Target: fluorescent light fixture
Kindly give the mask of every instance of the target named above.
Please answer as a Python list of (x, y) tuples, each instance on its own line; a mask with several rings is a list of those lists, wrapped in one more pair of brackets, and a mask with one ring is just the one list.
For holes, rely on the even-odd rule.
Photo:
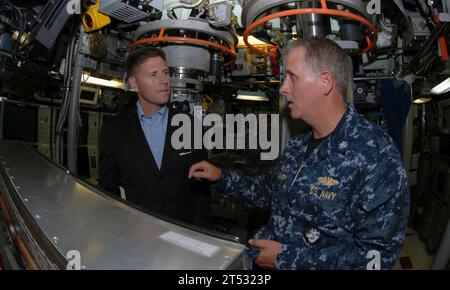
[(423, 104), (431, 101), (432, 99), (429, 97), (423, 97), (416, 99), (412, 102), (415, 104)]
[[(269, 45), (269, 44), (261, 40), (260, 40), (255, 37), (250, 35), (248, 39), (248, 42), (252, 45)], [(237, 47), (246, 47), (246, 45), (243, 39), (243, 36), (238, 36), (238, 43)]]
[(254, 91), (238, 91), (238, 96), (237, 94), (236, 100), (258, 101), (269, 101), (269, 100), (268, 96), (267, 98), (264, 92)]
[(450, 90), (450, 78), (448, 78), (433, 88), (431, 91), (432, 94), (436, 94), (437, 95), (449, 92)]
[(82, 75), (81, 81), (82, 83), (86, 83), (96, 85), (107, 87), (122, 89), (124, 89), (124, 84), (122, 81), (112, 80), (108, 80), (95, 77), (88, 75), (90, 74), (84, 73)]

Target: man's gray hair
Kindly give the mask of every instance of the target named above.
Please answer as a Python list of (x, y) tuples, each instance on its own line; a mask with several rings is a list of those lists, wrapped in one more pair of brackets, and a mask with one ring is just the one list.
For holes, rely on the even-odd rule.
[(293, 47), (290, 48), (290, 51), (297, 48), (304, 48), (304, 52), (305, 62), (309, 65), (314, 72), (319, 73), (326, 70), (331, 73), (336, 82), (336, 88), (345, 100), (347, 93), (349, 81), (349, 68), (350, 62), (347, 55), (344, 50), (337, 45), (334, 41), (321, 37), (314, 37), (312, 38), (306, 38), (298, 40)]

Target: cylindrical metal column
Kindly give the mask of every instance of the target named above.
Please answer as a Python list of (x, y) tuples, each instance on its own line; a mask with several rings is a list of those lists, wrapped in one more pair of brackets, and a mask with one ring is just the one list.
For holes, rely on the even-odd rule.
[(354, 99), (354, 95), (353, 88), (354, 84), (353, 75), (354, 75), (353, 64), (352, 58), (349, 56), (347, 56), (348, 62), (348, 82), (347, 93), (344, 97), (346, 101), (346, 102), (350, 102), (353, 103)]
[(450, 0), (442, 0), (442, 4), (444, 5), (442, 5), (444, 8), (444, 13), (449, 13), (450, 9)]
[[(330, 21), (328, 16), (316, 14), (307, 14), (303, 15), (296, 15), (297, 27), (297, 40), (301, 35), (303, 38), (310, 37), (324, 36), (329, 34), (330, 26)], [(301, 3), (297, 2), (296, 5), (296, 9), (311, 8), (321, 8), (321, 4), (320, 1), (306, 1)]]
[[(407, 172), (411, 171), (410, 170), (412, 152), (413, 144), (414, 126), (413, 122), (414, 118), (414, 105), (411, 105), (408, 115), (405, 121), (405, 124), (403, 128), (402, 141), (403, 146), (402, 155), (403, 163)], [(412, 87), (410, 81), (406, 80), (409, 86), (410, 98), (411, 104), (413, 101), (413, 92)]]
[(444, 270), (450, 258), (450, 219), (449, 219), (444, 235), (437, 253), (433, 261), (431, 268), (433, 270)]
[(76, 50), (77, 56), (76, 54), (75, 64), (72, 81), (73, 87), (72, 93), (69, 102), (68, 120), (67, 124), (68, 128), (67, 134), (67, 155), (68, 160), (67, 166), (70, 172), (77, 173), (77, 142), (79, 122), (80, 98), (80, 90), (81, 80), (83, 68), (84, 56), (80, 52), (83, 46), (83, 38), (82, 36), (84, 32), (83, 28), (81, 26), (80, 33), (80, 37), (78, 41), (78, 45)]
[(6, 98), (2, 97), (0, 97), (0, 129), (0, 139), (3, 139), (3, 127), (4, 114)]

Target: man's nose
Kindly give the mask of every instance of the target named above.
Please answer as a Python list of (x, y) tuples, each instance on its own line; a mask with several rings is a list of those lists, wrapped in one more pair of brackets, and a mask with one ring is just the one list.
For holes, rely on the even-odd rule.
[(170, 76), (166, 74), (162, 74), (164, 75), (161, 75), (159, 79), (161, 83), (166, 84), (168, 84), (170, 81)]
[(279, 89), (279, 93), (285, 95), (289, 92), (288, 90), (288, 86), (286, 81), (285, 79), (282, 83), (282, 84)]

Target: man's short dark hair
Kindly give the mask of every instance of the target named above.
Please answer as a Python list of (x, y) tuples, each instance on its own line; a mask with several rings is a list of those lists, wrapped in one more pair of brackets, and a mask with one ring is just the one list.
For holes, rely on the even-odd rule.
[(340, 46), (333, 41), (323, 37), (313, 37), (311, 38), (306, 38), (298, 40), (295, 45), (290, 50), (295, 49), (300, 47), (304, 49), (305, 62), (310, 65), (312, 70), (317, 73), (326, 70), (330, 71), (336, 82), (336, 87), (338, 91), (344, 99), (346, 99), (349, 81), (349, 70), (350, 62), (346, 53)]
[(133, 50), (128, 53), (125, 63), (127, 75), (129, 77), (133, 75), (136, 67), (146, 61), (147, 59), (155, 57), (161, 57), (165, 62), (166, 60), (166, 56), (163, 50), (159, 48), (155, 47), (144, 47), (142, 48), (138, 48)]

